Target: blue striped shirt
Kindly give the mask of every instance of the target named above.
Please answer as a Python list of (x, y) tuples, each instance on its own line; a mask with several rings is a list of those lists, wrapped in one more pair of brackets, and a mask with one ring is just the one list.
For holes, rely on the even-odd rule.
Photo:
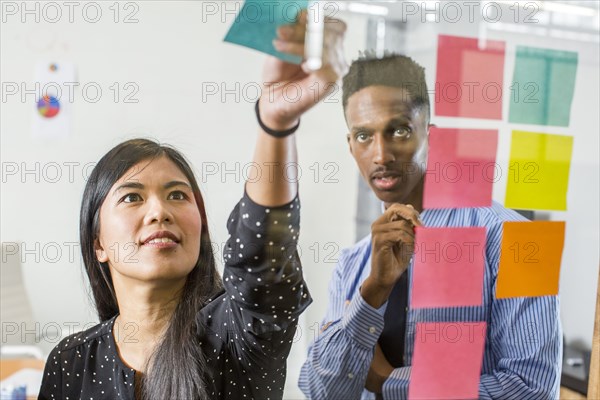
[[(479, 390), (479, 399), (558, 399), (560, 382), (562, 349), (562, 331), (559, 318), (559, 296), (528, 297), (501, 299), (495, 299), (496, 281), (498, 270), (503, 221), (527, 221), (515, 212), (495, 203), (490, 208), (430, 209), (423, 212), (420, 217), (426, 227), (462, 227), (481, 226), (486, 227), (485, 265), (482, 306), (414, 309), (409, 308), (406, 324), (403, 367), (395, 369), (383, 385), (383, 399), (403, 399), (407, 397), (417, 322), (465, 322), (484, 321), (488, 324)], [(371, 237), (368, 236), (352, 247), (343, 250), (329, 286), (329, 306), (321, 327), (322, 332), (310, 346), (299, 380), (300, 389), (311, 399), (374, 399), (375, 395), (364, 388), (375, 345), (383, 329), (384, 323), (383, 317), (387, 303), (377, 310), (369, 306), (359, 294), (360, 284), (370, 275)], [(412, 288), (412, 261), (409, 267), (409, 302)]]

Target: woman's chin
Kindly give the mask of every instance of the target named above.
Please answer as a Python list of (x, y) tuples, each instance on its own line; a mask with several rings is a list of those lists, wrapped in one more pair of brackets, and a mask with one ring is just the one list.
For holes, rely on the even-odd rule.
[(193, 270), (193, 265), (191, 268), (183, 267), (181, 263), (165, 263), (150, 262), (139, 265), (144, 265), (144, 267), (132, 269), (129, 267), (121, 270), (119, 274), (141, 282), (156, 283), (162, 282), (167, 283), (180, 280), (186, 278), (189, 273)]

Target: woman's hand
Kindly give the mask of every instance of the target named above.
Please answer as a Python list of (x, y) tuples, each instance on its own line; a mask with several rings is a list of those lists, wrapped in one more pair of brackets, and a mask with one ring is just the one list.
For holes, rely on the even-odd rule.
[[(301, 65), (288, 63), (274, 57), (269, 57), (265, 64), (263, 76), (264, 87), (259, 106), (262, 120), (269, 128), (276, 130), (285, 130), (294, 126), (302, 114), (312, 107), (334, 90), (336, 82), (349, 70), (343, 55), (343, 40), (347, 25), (341, 20), (326, 18), (324, 22), (324, 35), (323, 62), (322, 67), (316, 71), (310, 71), (307, 67), (305, 59)], [(278, 51), (304, 57), (306, 28), (308, 14), (305, 9), (298, 16), (296, 24), (280, 26), (277, 31), (278, 38), (274, 42), (274, 46)]]
[[(288, 63), (270, 56), (265, 63), (263, 75), (265, 84), (259, 101), (260, 119), (271, 130), (284, 131), (294, 127), (303, 113), (315, 105), (335, 88), (335, 84), (348, 69), (343, 57), (342, 44), (346, 26), (341, 20), (326, 19), (324, 25), (323, 67), (316, 71), (309, 71), (305, 63), (298, 65)], [(246, 190), (251, 199), (264, 206), (274, 206), (288, 203), (296, 197), (298, 188), (297, 180), (288, 177), (299, 177), (295, 135), (291, 135), (284, 138), (276, 138), (260, 130), (253, 162), (260, 166), (269, 166), (269, 170), (263, 172), (258, 179), (246, 181)], [(304, 57), (307, 11), (300, 13), (295, 24), (283, 26), (278, 29), (278, 38), (273, 45), (280, 51)]]

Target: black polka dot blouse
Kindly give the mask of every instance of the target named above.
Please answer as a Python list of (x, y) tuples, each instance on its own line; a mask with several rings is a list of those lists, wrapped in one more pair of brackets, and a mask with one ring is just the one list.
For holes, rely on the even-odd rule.
[[(298, 316), (312, 301), (304, 281), (296, 247), (299, 233), (300, 205), (298, 198), (281, 207), (269, 208), (258, 205), (245, 195), (230, 215), (227, 226), (230, 235), (223, 254), (225, 263), (223, 280), (225, 290), (209, 302), (197, 315), (197, 321), (206, 328), (199, 331), (198, 345), (202, 347), (209, 369), (207, 376), (212, 399), (282, 399), (286, 373), (286, 362), (296, 329)], [(39, 399), (134, 399), (134, 378), (136, 371), (126, 366), (119, 357), (112, 331), (116, 316), (88, 330), (67, 337), (54, 348), (47, 360)]]

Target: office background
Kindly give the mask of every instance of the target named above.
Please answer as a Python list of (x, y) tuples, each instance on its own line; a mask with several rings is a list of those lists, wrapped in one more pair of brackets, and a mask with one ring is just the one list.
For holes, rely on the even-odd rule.
[[(224, 221), (241, 195), (257, 129), (253, 108), (265, 55), (221, 41), (233, 19), (234, 2), (181, 1), (141, 1), (114, 3), (99, 2), (103, 16), (94, 24), (82, 17), (83, 6), (74, 10), (72, 23), (60, 1), (63, 17), (54, 23), (45, 15), (3, 15), (0, 50), (3, 91), (1, 118), (2, 191), (1, 196), (1, 241), (19, 245), (24, 285), (31, 307), (36, 332), (48, 335), (38, 343), (46, 355), (62, 336), (97, 321), (87, 288), (78, 247), (78, 216), (85, 178), (97, 160), (119, 141), (138, 136), (151, 137), (178, 147), (193, 163), (205, 198), (215, 249), (220, 252), (227, 237)], [(439, 127), (499, 128), (498, 162), (505, 172), (494, 186), (494, 199), (503, 204), (512, 129), (570, 135), (574, 137), (567, 212), (536, 212), (537, 218), (566, 221), (566, 236), (560, 281), (561, 317), (567, 343), (591, 347), (598, 270), (599, 214), (599, 93), (598, 8), (591, 2), (574, 2), (596, 14), (578, 9), (539, 9), (537, 24), (524, 25), (507, 20), (488, 22), (476, 11), (472, 23), (466, 16), (453, 23), (442, 15), (439, 22), (412, 18), (406, 24), (393, 3), (363, 2), (353, 9), (341, 3), (330, 9), (348, 24), (345, 46), (346, 59), (353, 60), (366, 46), (402, 50), (425, 66), (429, 86), (434, 87), (438, 33), (506, 41), (505, 91), (512, 77), (516, 44), (579, 52), (579, 61), (569, 127), (548, 127), (508, 123), (508, 96), (504, 96), (503, 121), (432, 117)], [(302, 397), (295, 384), (309, 343), (314, 337), (327, 305), (327, 287), (339, 250), (355, 243), (357, 230), (380, 211), (372, 202), (357, 200), (361, 191), (357, 169), (347, 147), (340, 92), (304, 116), (298, 136), (301, 174), (302, 225), (300, 247), (305, 276), (314, 299), (313, 305), (304, 313), (288, 363), (287, 399)], [(75, 63), (79, 85), (74, 90), (70, 136), (65, 139), (32, 137), (31, 128), (36, 96), (22, 91), (34, 88), (34, 68), (39, 63)], [(18, 95), (7, 95), (6, 82), (19, 85)], [(96, 100), (92, 90), (98, 86), (103, 94)]]

